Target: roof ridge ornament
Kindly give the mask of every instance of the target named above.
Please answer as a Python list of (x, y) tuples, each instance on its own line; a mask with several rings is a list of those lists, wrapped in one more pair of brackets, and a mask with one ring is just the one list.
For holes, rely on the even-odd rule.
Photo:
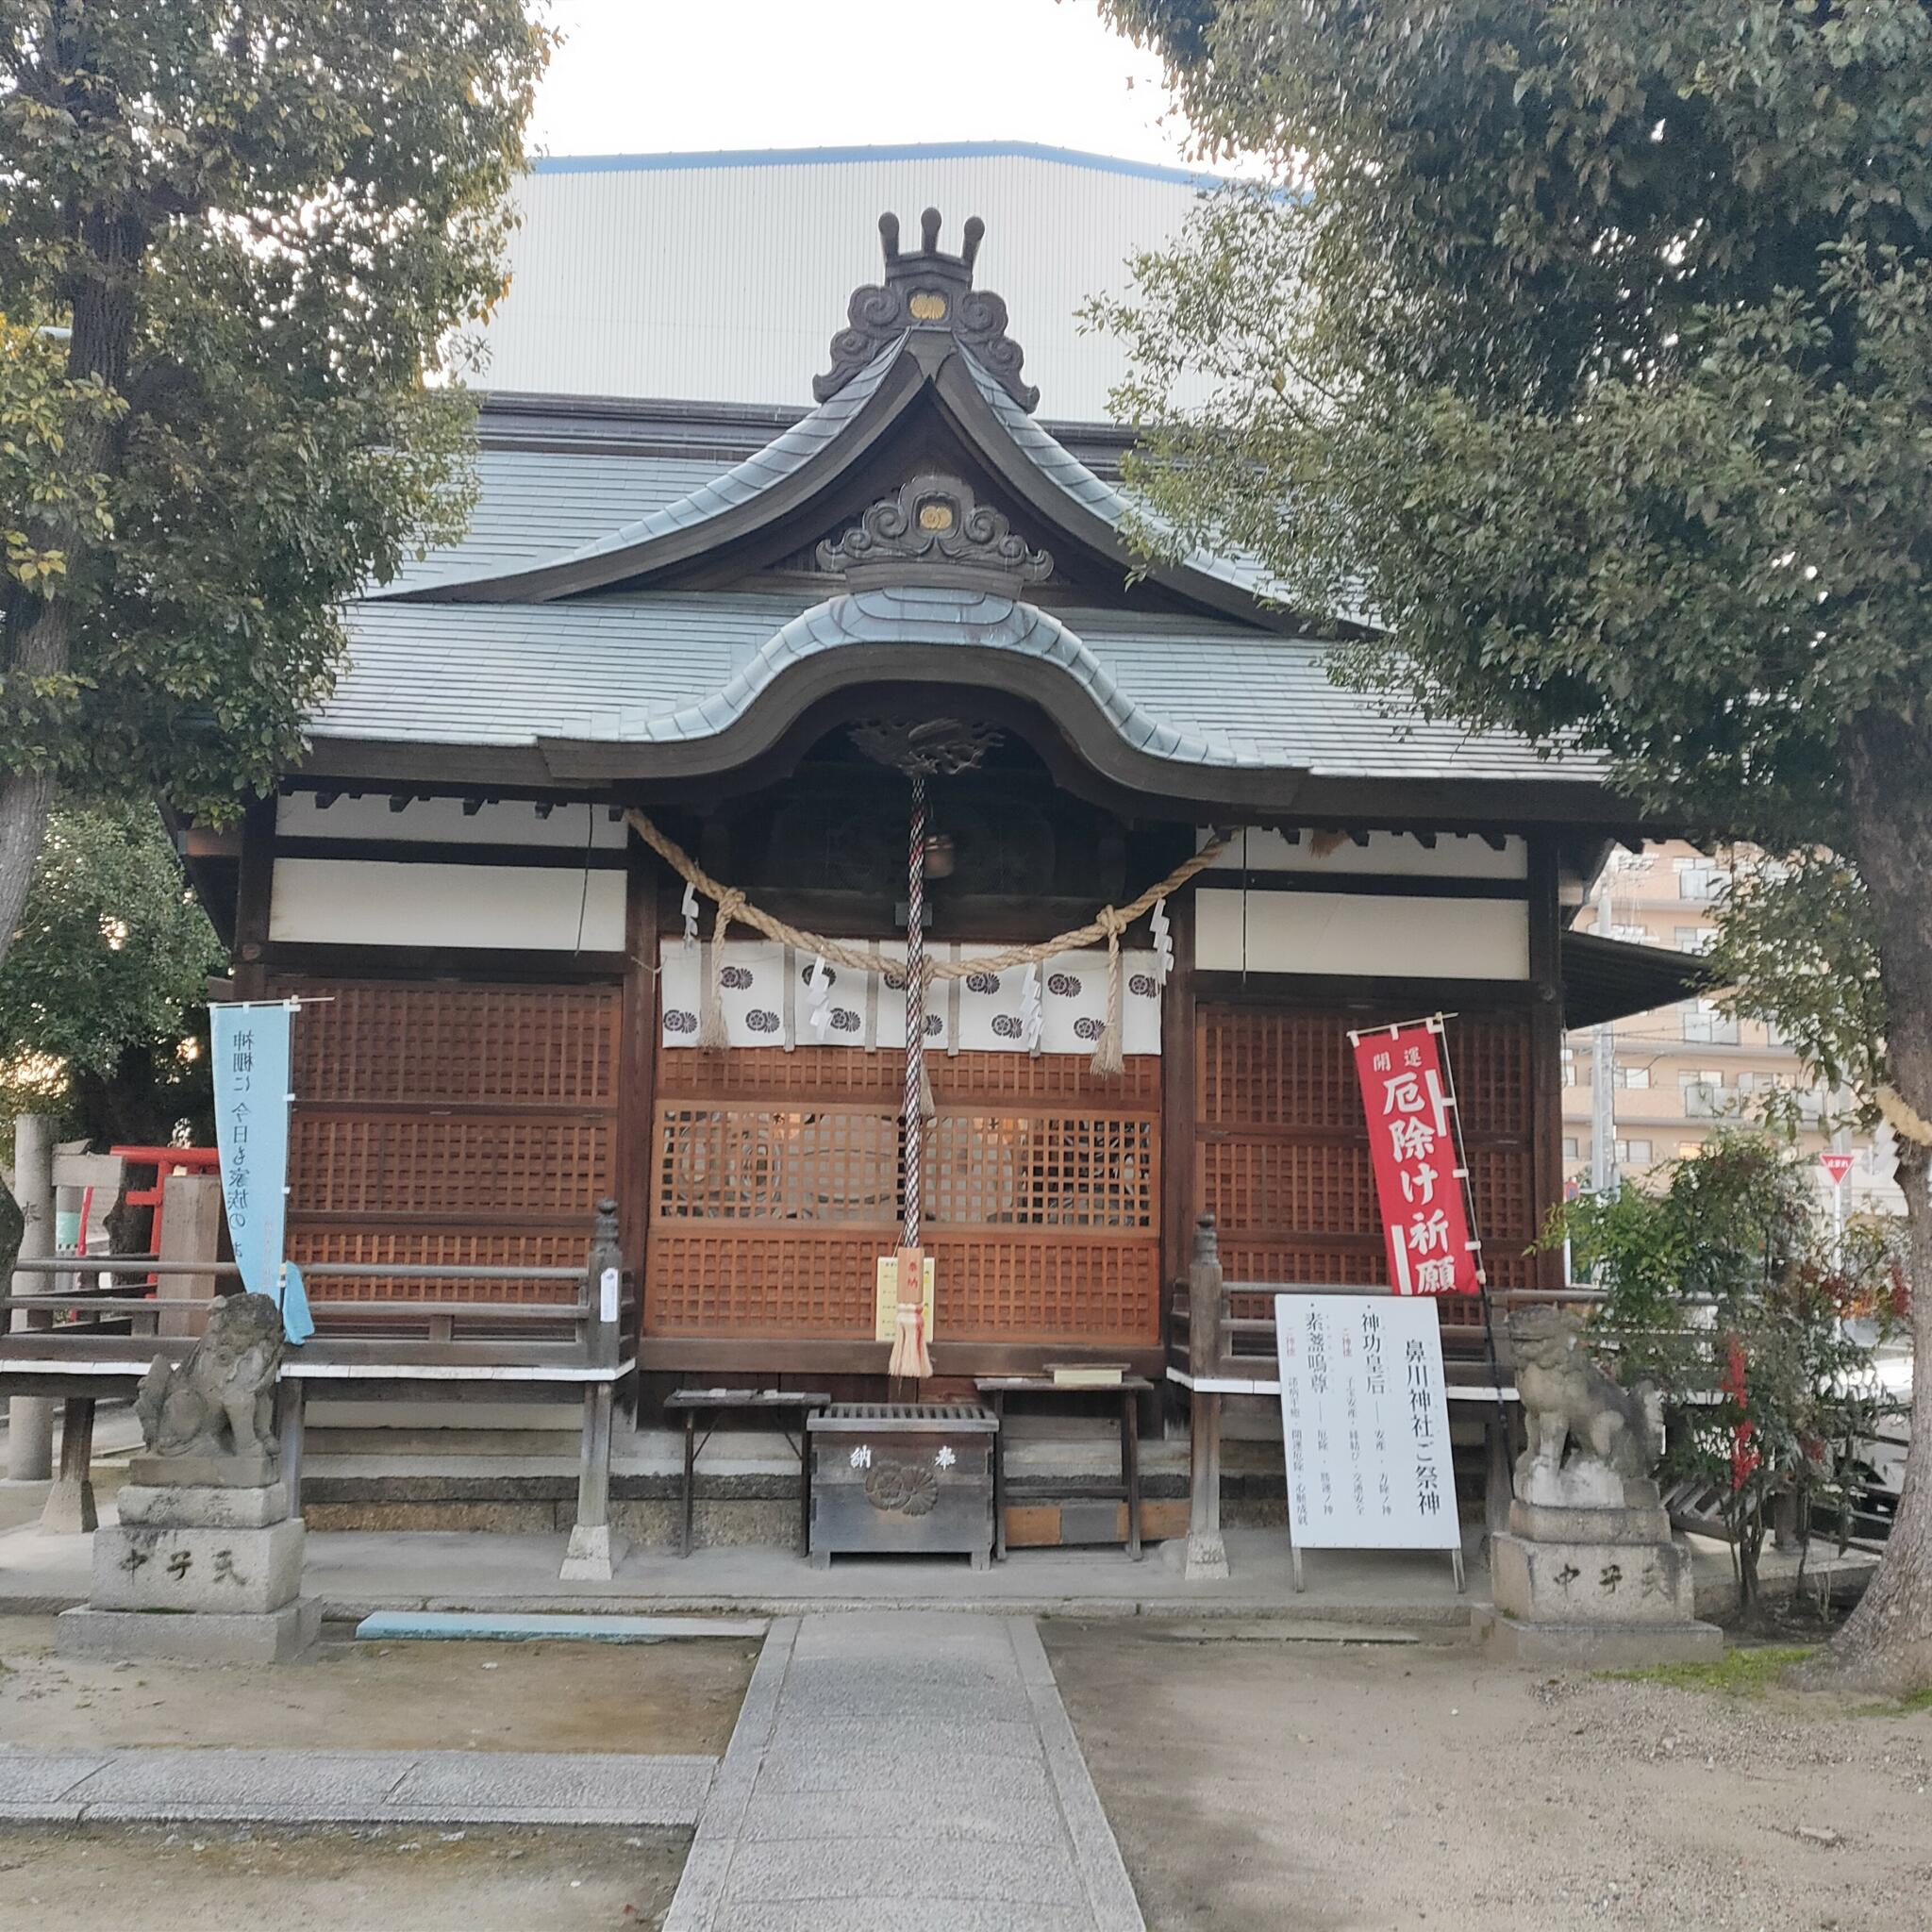
[(842, 575), (853, 591), (888, 584), (976, 587), (1009, 595), (1050, 575), (1054, 561), (1047, 551), (1029, 548), (999, 509), (977, 502), (972, 487), (955, 477), (928, 470), (912, 476), (893, 494), (873, 504), (836, 541), (827, 539), (817, 546), (818, 562), (826, 571)]
[(973, 271), (986, 225), (977, 215), (965, 222), (960, 254), (942, 254), (937, 245), (941, 217), (930, 207), (921, 216), (922, 247), (915, 253), (901, 253), (899, 218), (890, 211), (879, 217), (885, 273), (883, 285), (863, 285), (849, 298), (847, 325), (830, 342), (831, 368), (813, 381), (814, 400), (824, 405), (887, 346), (909, 331), (948, 332), (973, 354), (1023, 408), (1030, 413), (1038, 405), (1040, 391), (1020, 378), (1024, 351), (1008, 337), (1008, 314), (1005, 301), (993, 291), (973, 288)]

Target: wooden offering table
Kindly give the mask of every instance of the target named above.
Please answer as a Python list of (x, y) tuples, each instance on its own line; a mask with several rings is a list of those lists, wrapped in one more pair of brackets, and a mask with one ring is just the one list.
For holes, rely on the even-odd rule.
[[(826, 1392), (744, 1389), (713, 1388), (677, 1391), (664, 1400), (665, 1413), (683, 1415), (684, 1428), (680, 1557), (688, 1557), (692, 1546), (695, 1461), (724, 1414), (737, 1410), (774, 1419), (790, 1442), (794, 1440), (800, 1461), (800, 1553), (808, 1550), (811, 1518), (811, 1475), (807, 1422), (811, 1415), (828, 1407), (831, 1398)], [(711, 1418), (701, 1441), (695, 1432), (700, 1418)]]
[(1128, 1375), (1114, 1383), (1063, 1384), (1047, 1375), (982, 1378), (974, 1386), (1001, 1424), (993, 1447), (994, 1559), (1007, 1557), (1006, 1519), (1008, 1487), (1006, 1470), (1007, 1436), (1004, 1424), (1007, 1403), (1015, 1396), (1099, 1397), (1119, 1405), (1121, 1478), (1118, 1484), (1053, 1480), (1024, 1492), (1028, 1502), (1124, 1501), (1126, 1511), (1126, 1545), (1131, 1560), (1141, 1559), (1141, 1503), (1137, 1415), (1140, 1399), (1155, 1386), (1147, 1378)]

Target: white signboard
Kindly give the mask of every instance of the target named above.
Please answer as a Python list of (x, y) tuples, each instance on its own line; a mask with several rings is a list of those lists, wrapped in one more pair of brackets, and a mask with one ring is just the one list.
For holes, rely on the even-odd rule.
[(1278, 1294), (1274, 1300), (1291, 1529), (1295, 1548), (1461, 1549), (1454, 1489), (1438, 1312), (1432, 1300), (1382, 1296)]

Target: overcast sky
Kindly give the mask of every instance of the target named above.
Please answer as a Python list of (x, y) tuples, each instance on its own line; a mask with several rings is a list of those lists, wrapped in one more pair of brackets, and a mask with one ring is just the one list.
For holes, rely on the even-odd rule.
[(1022, 139), (1155, 162), (1181, 162), (1184, 124), (1167, 108), (1158, 62), (1103, 25), (1093, 0), (553, 0), (552, 16), (568, 37), (542, 85), (531, 137), (535, 151), (564, 155)]

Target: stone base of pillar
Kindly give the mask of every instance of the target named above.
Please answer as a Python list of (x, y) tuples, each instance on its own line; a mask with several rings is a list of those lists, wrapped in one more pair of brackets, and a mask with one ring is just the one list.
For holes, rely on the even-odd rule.
[(627, 1550), (627, 1540), (606, 1525), (591, 1527), (579, 1525), (573, 1528), (559, 1575), (560, 1581), (609, 1581)]
[(1191, 1533), (1188, 1536), (1184, 1577), (1189, 1582), (1227, 1580), (1229, 1570), (1224, 1540), (1218, 1532)]
[(1485, 1607), (1472, 1610), (1472, 1631), (1486, 1653), (1500, 1660), (1529, 1666), (1604, 1670), (1641, 1669), (1666, 1663), (1714, 1660), (1724, 1654), (1723, 1632), (1717, 1625), (1694, 1620), (1645, 1624), (1526, 1623)]
[(40, 1520), (40, 1527), (48, 1533), (81, 1534), (93, 1532), (98, 1526), (95, 1494), (91, 1479), (56, 1479), (51, 1485)]
[(164, 1613), (73, 1608), (56, 1619), (56, 1653), (61, 1657), (167, 1661), (278, 1663), (295, 1660), (316, 1641), (322, 1624), (321, 1599), (304, 1595), (274, 1611)]

